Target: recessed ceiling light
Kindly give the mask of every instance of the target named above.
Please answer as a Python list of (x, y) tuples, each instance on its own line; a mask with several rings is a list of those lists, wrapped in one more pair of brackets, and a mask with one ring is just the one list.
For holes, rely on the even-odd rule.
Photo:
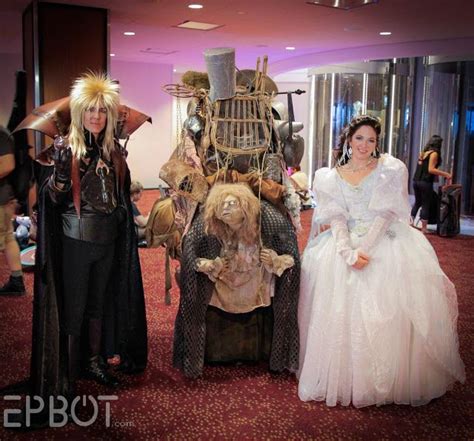
[(124, 35), (129, 36), (134, 36), (135, 34), (136, 33), (131, 31), (127, 31), (123, 33)]
[(193, 9), (202, 9), (203, 7), (203, 5), (201, 4), (190, 4), (189, 3), (188, 8)]
[(206, 23), (191, 21), (186, 21), (177, 25), (175, 27), (190, 29), (198, 30), (207, 31), (221, 27), (224, 25)]
[(380, 32), (379, 35), (384, 36), (388, 36), (392, 34), (391, 32), (387, 31), (382, 31), (384, 32)]
[(173, 72), (177, 72), (177, 69), (175, 68), (174, 67)]
[(115, 53), (110, 53), (110, 57), (115, 57)]
[(285, 48), (286, 50), (291, 51), (295, 50), (295, 47), (289, 46)]
[(346, 10), (350, 10), (359, 7), (378, 3), (379, 0), (314, 0), (312, 1), (307, 1), (306, 3), (311, 5), (320, 6), (331, 7)]

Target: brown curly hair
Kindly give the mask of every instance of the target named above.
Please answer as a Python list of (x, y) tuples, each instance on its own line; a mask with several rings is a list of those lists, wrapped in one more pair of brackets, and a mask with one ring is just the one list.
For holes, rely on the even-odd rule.
[[(214, 235), (221, 241), (235, 240), (234, 236), (238, 235), (239, 240), (247, 244), (254, 244), (258, 239), (260, 231), (259, 225), (260, 201), (246, 184), (216, 184), (211, 189), (206, 200), (204, 211), (205, 233)], [(234, 232), (231, 228), (217, 217), (218, 211), (222, 205), (225, 199), (229, 195), (233, 196), (239, 200), (242, 211), (244, 215), (244, 220), (241, 227), (238, 232)]]
[[(379, 144), (381, 131), (381, 124), (379, 118), (374, 117), (369, 115), (360, 115), (353, 118), (349, 124), (345, 126), (340, 135), (338, 144), (338, 148), (342, 154), (339, 160), (338, 165), (344, 165), (349, 161), (350, 157), (349, 153), (344, 154), (343, 152), (344, 144), (348, 143), (354, 134), (360, 127), (365, 126), (369, 126), (373, 128), (376, 134), (377, 141), (377, 148)], [(380, 157), (380, 153), (378, 147), (376, 150), (376, 157)]]

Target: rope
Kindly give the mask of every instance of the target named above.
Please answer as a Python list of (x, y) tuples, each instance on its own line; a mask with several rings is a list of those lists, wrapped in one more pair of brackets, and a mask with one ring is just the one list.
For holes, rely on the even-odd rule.
[(184, 143), (184, 138), (183, 133), (185, 129), (183, 128), (181, 119), (181, 101), (179, 96), (177, 97), (176, 98), (176, 145), (178, 153), (178, 158), (182, 158)]

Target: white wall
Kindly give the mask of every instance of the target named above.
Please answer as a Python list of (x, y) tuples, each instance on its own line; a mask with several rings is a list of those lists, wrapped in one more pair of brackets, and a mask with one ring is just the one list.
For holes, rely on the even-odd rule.
[(11, 114), (14, 96), (15, 95), (16, 79), (15, 72), (22, 68), (22, 57), (20, 53), (13, 54), (9, 53), (0, 53), (0, 125), (6, 126)]
[(161, 86), (172, 82), (172, 65), (154, 64), (117, 61), (111, 60), (111, 76), (119, 81), (121, 86), (121, 99), (123, 103), (140, 111), (152, 117), (153, 124), (146, 123), (131, 135), (127, 148), (129, 152), (128, 163), (133, 180), (138, 180), (147, 188), (156, 188), (161, 182), (158, 177), (160, 168), (168, 159), (172, 151), (172, 97), (161, 90)]

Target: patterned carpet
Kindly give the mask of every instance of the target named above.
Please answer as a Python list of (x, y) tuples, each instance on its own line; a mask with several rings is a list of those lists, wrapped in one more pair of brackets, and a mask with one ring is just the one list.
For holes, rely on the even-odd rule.
[[(178, 290), (173, 286), (171, 306), (164, 306), (164, 253), (162, 249), (140, 249), (143, 270), (148, 319), (150, 360), (146, 373), (132, 377), (121, 376), (122, 385), (116, 392), (118, 400), (111, 403), (111, 426), (106, 428), (104, 402), (99, 405), (99, 419), (88, 428), (70, 424), (62, 428), (40, 430), (33, 433), (20, 433), (0, 428), (0, 439), (5, 440), (60, 440), (105, 439), (109, 440), (198, 439), (241, 439), (396, 440), (474, 440), (474, 389), (472, 381), (474, 362), (474, 348), (472, 344), (474, 333), (474, 273), (470, 270), (474, 257), (474, 237), (462, 236), (445, 240), (434, 235), (429, 237), (438, 254), (441, 266), (457, 286), (460, 312), (459, 327), (461, 354), (467, 368), (467, 382), (426, 406), (415, 408), (394, 405), (356, 409), (352, 407), (327, 408), (323, 403), (302, 403), (297, 396), (297, 384), (294, 376), (288, 373), (277, 375), (269, 373), (265, 364), (253, 365), (206, 367), (202, 378), (192, 381), (186, 379), (171, 366), (173, 326), (179, 295)], [(31, 331), (32, 275), (27, 274), (28, 295), (21, 298), (0, 298), (0, 387), (22, 380), (28, 373)], [(78, 386), (80, 394), (101, 395), (115, 392), (81, 379)], [(146, 214), (157, 196), (157, 191), (147, 191), (138, 206)], [(302, 214), (304, 230), (300, 238), (300, 248), (304, 248), (311, 218), (311, 211)], [(5, 259), (0, 255), (0, 276), (3, 281), (7, 275)], [(16, 403), (1, 401), (0, 410), (10, 407), (21, 407)]]

